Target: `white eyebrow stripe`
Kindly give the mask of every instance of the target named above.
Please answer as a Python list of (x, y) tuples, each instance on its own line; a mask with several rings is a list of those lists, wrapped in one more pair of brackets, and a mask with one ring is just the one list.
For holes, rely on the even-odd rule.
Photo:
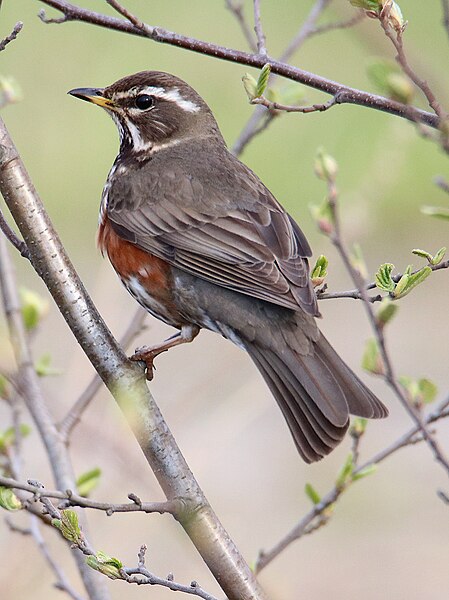
[(191, 101), (184, 98), (182, 96), (179, 92), (179, 88), (173, 88), (168, 91), (164, 90), (166, 88), (149, 86), (142, 89), (140, 93), (151, 95), (168, 101), (176, 103), (180, 108), (187, 112), (197, 112), (200, 110), (200, 106)]

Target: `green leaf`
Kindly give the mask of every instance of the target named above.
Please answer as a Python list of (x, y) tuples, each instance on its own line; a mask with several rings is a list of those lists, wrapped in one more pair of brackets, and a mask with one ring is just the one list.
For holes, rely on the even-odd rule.
[(315, 489), (310, 483), (306, 483), (305, 488), (305, 492), (307, 496), (312, 502), (315, 505), (319, 504), (321, 500), (321, 498), (317, 491)]
[(328, 265), (328, 259), (324, 255), (320, 255), (315, 264), (313, 268), (310, 276), (312, 281), (314, 285), (321, 285), (328, 273), (327, 271)]
[(347, 457), (345, 462), (342, 467), (337, 477), (336, 482), (336, 486), (339, 490), (344, 487), (352, 481), (352, 475), (354, 468), (353, 456), (351, 452)]
[(448, 220), (449, 220), (449, 208), (444, 207), (422, 206), (421, 208), (421, 212), (426, 215), (432, 216), (443, 219)]
[(366, 467), (353, 475), (352, 477), (352, 481), (357, 481), (363, 478), (375, 473), (377, 470), (377, 465), (375, 464), (371, 464)]
[(429, 379), (425, 378), (421, 378), (418, 382), (418, 388), (420, 396), (422, 403), (427, 404), (433, 402), (437, 396), (438, 390), (437, 386)]
[(401, 278), (397, 284), (395, 289), (393, 292), (393, 297), (397, 298), (401, 298), (411, 292), (414, 288), (420, 284), (432, 273), (432, 270), (428, 265), (419, 271), (413, 274), (410, 273), (411, 268), (408, 267), (406, 272)]
[(388, 298), (384, 298), (381, 302), (376, 316), (378, 323), (382, 326), (384, 326), (391, 321), (397, 312), (398, 308), (399, 308), (397, 304)]
[(97, 551), (96, 555), (90, 555), (86, 558), (86, 562), (89, 566), (95, 570), (100, 572), (110, 578), (114, 580), (123, 578), (120, 572), (123, 566), (122, 562), (118, 559), (113, 557), (108, 556), (107, 554), (101, 551)]
[(373, 374), (381, 375), (384, 372), (382, 359), (380, 353), (377, 341), (373, 338), (366, 341), (366, 343), (361, 365), (363, 369)]
[(12, 489), (6, 487), (0, 486), (0, 507), (1, 507), (9, 511), (14, 511), (22, 509), (23, 507), (21, 502)]
[(319, 179), (329, 182), (330, 181), (334, 181), (338, 172), (338, 165), (335, 159), (330, 155), (326, 153), (323, 148), (319, 148), (315, 159), (314, 168), (315, 173)]
[(395, 288), (395, 284), (392, 278), (391, 279), (391, 274), (394, 268), (394, 265), (390, 263), (383, 263), (379, 268), (375, 275), (376, 286), (380, 289), (387, 292), (391, 293)]
[(35, 371), (39, 377), (52, 376), (60, 375), (64, 371), (51, 367), (51, 362), (52, 358), (50, 354), (46, 353), (39, 358), (35, 365)]
[(79, 496), (87, 497), (97, 486), (100, 480), (101, 474), (101, 468), (94, 468), (80, 475), (76, 481), (76, 485), (78, 492)]
[[(7, 449), (11, 447), (15, 443), (16, 439), (16, 427), (10, 427), (0, 434), (0, 453), (4, 454)], [(26, 424), (19, 424), (19, 432), (21, 439), (29, 435), (32, 429)]]
[(249, 100), (251, 101), (256, 97), (256, 93), (257, 83), (256, 79), (249, 74), (250, 73), (245, 73), (242, 78), (243, 85), (246, 92)]
[(433, 257), (429, 252), (419, 249), (412, 249), (412, 253), (416, 255), (426, 259), (430, 264), (435, 265), (439, 264), (445, 256), (446, 251), (446, 247), (441, 247)]
[(365, 432), (368, 422), (367, 418), (355, 417), (353, 420), (351, 427), (351, 434), (356, 436), (357, 437), (358, 437), (362, 436)]
[(256, 86), (255, 97), (261, 97), (265, 91), (268, 83), (269, 78), (271, 71), (271, 65), (267, 63), (263, 67), (259, 75)]
[(26, 288), (22, 288), (19, 290), (21, 301), (21, 308), (23, 321), (26, 329), (30, 331), (36, 328), (42, 319), (44, 317), (48, 314), (49, 308), (49, 303), (38, 294), (35, 292)]
[(75, 511), (71, 509), (66, 509), (61, 512), (61, 519), (52, 519), (52, 525), (60, 529), (61, 533), (65, 539), (77, 545), (82, 541), (82, 537), (81, 530), (79, 524), (78, 517)]

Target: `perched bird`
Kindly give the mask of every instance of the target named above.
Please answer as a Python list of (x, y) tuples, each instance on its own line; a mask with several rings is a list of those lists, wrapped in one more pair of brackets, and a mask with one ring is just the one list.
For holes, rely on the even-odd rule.
[(81, 88), (69, 91), (71, 95), (102, 107), (109, 113), (120, 131), (120, 150), (107, 179), (101, 202), (98, 238), (99, 248), (106, 254), (125, 287), (148, 312), (180, 331), (158, 346), (142, 348), (132, 358), (146, 361), (150, 379), (154, 357), (173, 346), (192, 341), (202, 328), (218, 332), (248, 353), (273, 393), (289, 426), (299, 453), (306, 462), (316, 461), (331, 452), (342, 439), (348, 427), (350, 414), (368, 418), (381, 418), (387, 416), (387, 409), (340, 358), (318, 329), (314, 318), (319, 315), (316, 296), (310, 281), (308, 259), (312, 253), (303, 232), (254, 173), (229, 152), (210, 108), (195, 90), (176, 76), (158, 71), (145, 71), (126, 77), (103, 89)]

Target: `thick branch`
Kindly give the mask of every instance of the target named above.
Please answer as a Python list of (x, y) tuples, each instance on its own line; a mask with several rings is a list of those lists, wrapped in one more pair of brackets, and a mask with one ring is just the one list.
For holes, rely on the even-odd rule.
[(380, 96), (352, 88), (273, 59), (221, 46), (179, 34), (157, 27), (147, 25), (143, 28), (138, 27), (126, 20), (111, 17), (85, 9), (62, 0), (39, 0), (45, 4), (61, 11), (65, 18), (59, 22), (78, 21), (85, 22), (113, 30), (148, 38), (156, 42), (171, 45), (217, 58), (260, 69), (268, 62), (271, 66), (271, 72), (334, 96), (341, 94), (345, 103), (355, 104), (396, 115), (416, 123), (423, 123), (434, 128), (438, 128), (439, 120), (438, 116), (414, 107), (408, 106)]
[[(61, 312), (82, 348), (125, 414), (148, 462), (151, 466), (168, 500), (183, 499), (185, 509), (175, 514), (230, 600), (264, 600), (266, 596), (207, 501), (180, 451), (146, 385), (142, 367), (128, 360), (114, 339), (92, 302), (68, 258), (30, 179), (3, 122), (0, 120), (0, 189), (30, 251), (33, 266), (47, 286)], [(74, 485), (58, 485), (61, 489), (74, 488)]]

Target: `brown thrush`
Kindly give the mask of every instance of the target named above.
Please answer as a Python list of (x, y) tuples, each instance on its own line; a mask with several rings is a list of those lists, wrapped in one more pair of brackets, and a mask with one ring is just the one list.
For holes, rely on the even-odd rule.
[(194, 339), (202, 327), (217, 332), (247, 352), (261, 373), (282, 410), (300, 454), (306, 462), (316, 461), (330, 452), (342, 439), (348, 427), (350, 413), (368, 418), (386, 417), (387, 409), (340, 358), (320, 332), (313, 318), (319, 315), (315, 294), (309, 278), (308, 258), (312, 253), (303, 232), (254, 173), (228, 151), (212, 112), (198, 93), (182, 80), (167, 73), (148, 71), (128, 76), (103, 89), (73, 89), (70, 94), (103, 107), (116, 123), (120, 136), (120, 150), (107, 179), (101, 203), (98, 242), (127, 289), (148, 312), (179, 330), (174, 337), (157, 346), (140, 350), (133, 358), (146, 360), (151, 375), (153, 357), (171, 347)]

